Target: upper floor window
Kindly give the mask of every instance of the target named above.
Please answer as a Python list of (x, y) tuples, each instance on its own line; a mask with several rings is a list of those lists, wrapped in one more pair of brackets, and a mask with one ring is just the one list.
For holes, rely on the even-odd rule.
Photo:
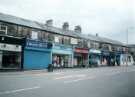
[(87, 40), (83, 40), (83, 47), (86, 47), (87, 49), (88, 45), (88, 41)]
[(38, 38), (39, 40), (43, 40), (43, 35), (42, 37), (43, 33), (42, 35), (43, 32), (42, 31), (38, 31)]
[(71, 44), (78, 44), (78, 40), (75, 38), (71, 38)]
[(38, 32), (36, 31), (32, 31), (31, 35), (31, 39), (38, 39)]
[(60, 43), (60, 37), (57, 35), (56, 35), (54, 40), (56, 43)]
[(91, 41), (88, 43), (88, 47), (96, 49), (99, 49), (100, 48), (100, 44), (97, 42)]
[(9, 24), (7, 24), (8, 28), (7, 29), (7, 34), (13, 36), (17, 36), (19, 34), (17, 33), (18, 31), (17, 25)]
[(54, 42), (54, 34), (50, 33), (48, 33), (48, 41), (53, 42)]
[(66, 44), (66, 45), (70, 44), (70, 38), (65, 36), (64, 37), (64, 44)]
[(102, 44), (102, 49), (107, 50), (109, 50), (109, 45), (105, 44)]
[(40, 34), (42, 35), (42, 39), (43, 41), (47, 41), (48, 39), (48, 33), (44, 31)]
[(7, 26), (3, 25), (0, 25), (0, 34), (7, 34)]
[(99, 47), (99, 43), (95, 42), (94, 43), (94, 47), (95, 49), (99, 49), (100, 45)]
[(32, 29), (27, 27), (18, 26), (18, 34), (19, 36), (23, 36), (29, 38), (31, 38), (31, 35)]

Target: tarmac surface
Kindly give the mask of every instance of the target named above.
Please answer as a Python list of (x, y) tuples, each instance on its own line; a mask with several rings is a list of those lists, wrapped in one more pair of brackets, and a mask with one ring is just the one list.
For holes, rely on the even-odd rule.
[(95, 68), (75, 69), (66, 69), (54, 70), (56, 71), (49, 73), (45, 71), (47, 70), (28, 71), (20, 72), (1, 72), (0, 75), (0, 97), (135, 97), (135, 66), (124, 67), (119, 67), (115, 66), (117, 67), (109, 67)]

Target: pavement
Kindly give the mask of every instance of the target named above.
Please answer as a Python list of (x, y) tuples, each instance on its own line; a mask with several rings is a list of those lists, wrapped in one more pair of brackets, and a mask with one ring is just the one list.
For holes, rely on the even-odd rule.
[(46, 70), (29, 71), (19, 72), (10, 72), (0, 73), (0, 97), (135, 97), (135, 66), (131, 66), (127, 67), (126, 66), (120, 67), (115, 66), (117, 67), (111, 67), (93, 68), (73, 69), (64, 69), (56, 70), (53, 72), (48, 73)]

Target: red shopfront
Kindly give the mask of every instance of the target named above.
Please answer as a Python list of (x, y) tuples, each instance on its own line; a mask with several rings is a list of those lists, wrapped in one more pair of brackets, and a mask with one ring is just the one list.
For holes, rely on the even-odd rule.
[(74, 51), (74, 66), (77, 67), (86, 67), (88, 64), (88, 60), (89, 56), (88, 58), (89, 50), (90, 49), (84, 48), (75, 48)]

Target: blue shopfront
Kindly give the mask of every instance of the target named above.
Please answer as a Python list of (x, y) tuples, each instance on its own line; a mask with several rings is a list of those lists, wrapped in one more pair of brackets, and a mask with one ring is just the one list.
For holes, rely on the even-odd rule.
[(49, 64), (51, 64), (52, 59), (51, 58), (51, 47), (52, 47), (51, 43), (50, 43), (39, 41), (27, 39), (26, 41), (26, 45), (24, 49), (24, 62), (23, 69), (43, 69), (47, 68)]
[(73, 67), (73, 51), (72, 46), (68, 45), (59, 44), (55, 43), (54, 45), (53, 43), (52, 54), (52, 62), (55, 68), (66, 68)]

